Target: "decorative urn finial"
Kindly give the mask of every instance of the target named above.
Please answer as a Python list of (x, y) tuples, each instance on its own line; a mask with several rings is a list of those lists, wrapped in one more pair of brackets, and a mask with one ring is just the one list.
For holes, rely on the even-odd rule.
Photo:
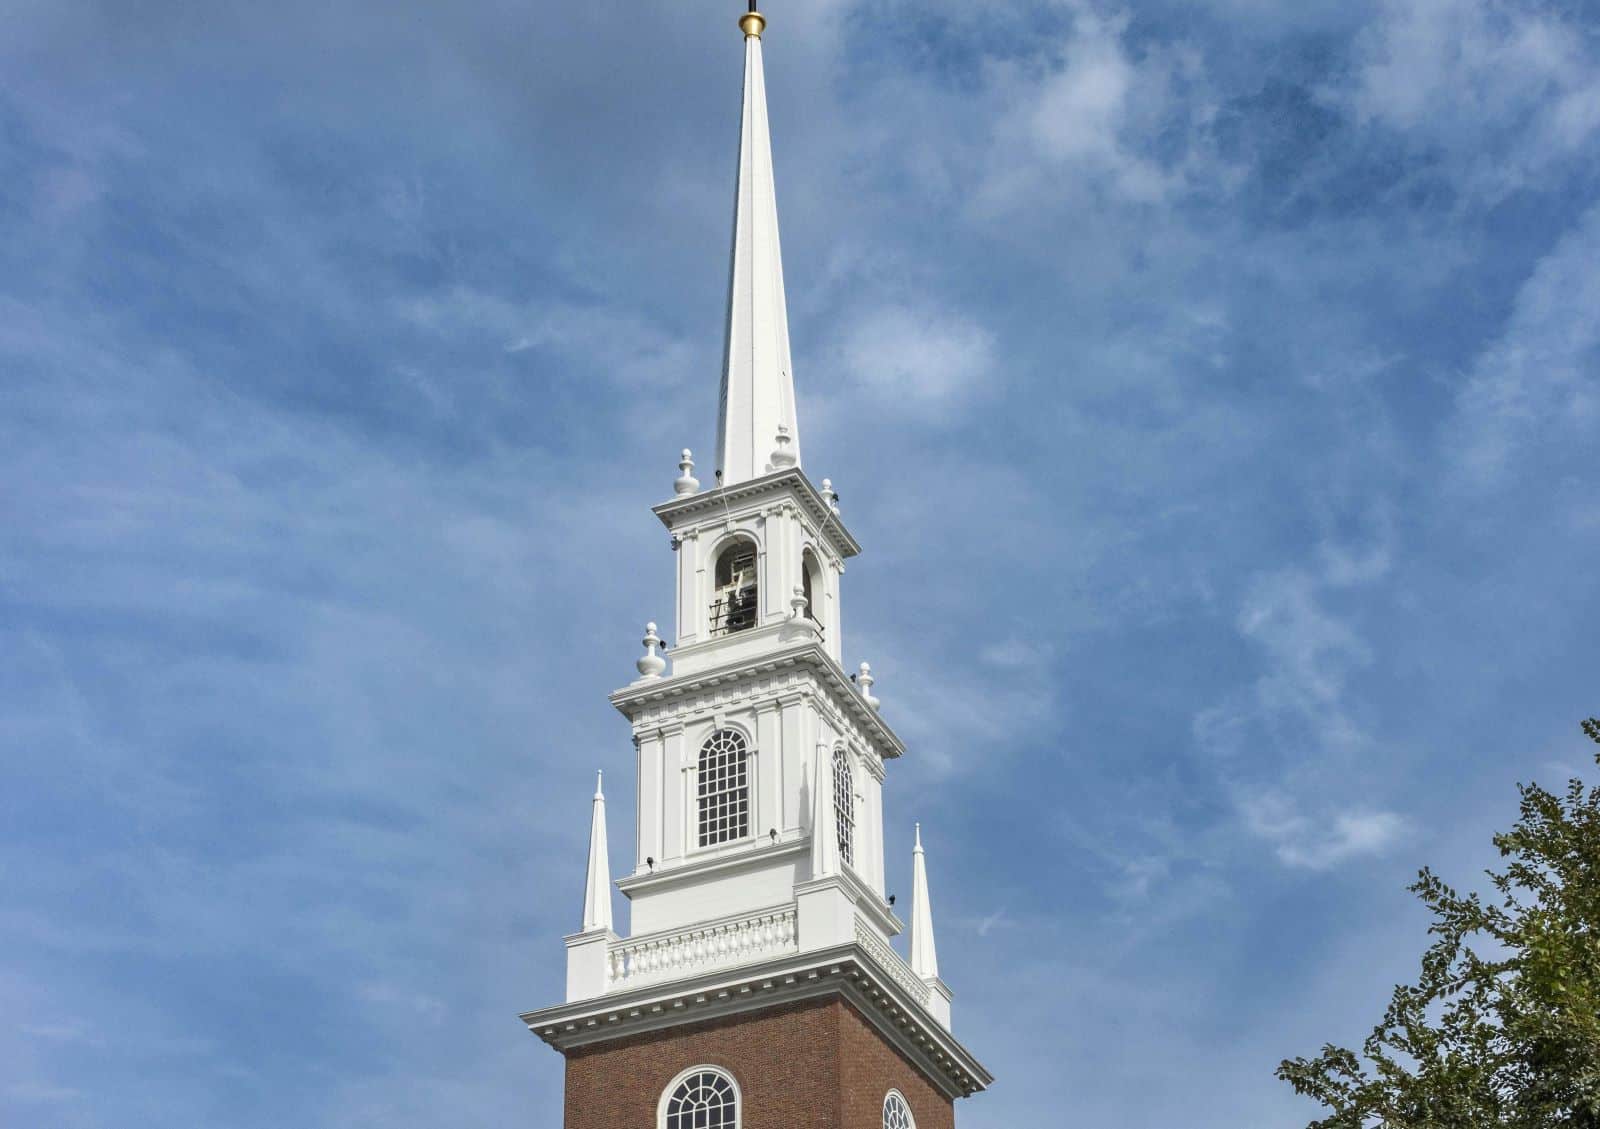
[(666, 660), (656, 651), (661, 642), (657, 632), (657, 624), (652, 622), (647, 624), (645, 635), (642, 642), (646, 649), (646, 653), (636, 661), (636, 666), (642, 677), (648, 679), (660, 678), (666, 667)]
[(682, 452), (679, 464), (680, 474), (674, 483), (675, 494), (681, 495), (690, 495), (698, 492), (700, 484), (698, 479), (693, 474), (694, 463), (691, 450), (685, 447)]
[(834, 490), (830, 478), (823, 478), (821, 486), (821, 494), (830, 511), (835, 514), (839, 514), (838, 495)]
[(790, 602), (791, 609), (790, 618), (795, 621), (805, 619), (807, 615), (808, 601), (804, 593), (803, 585), (795, 585), (793, 591)]
[(784, 424), (779, 424), (775, 438), (775, 447), (770, 458), (771, 465), (774, 470), (783, 470), (797, 465), (797, 457), (791, 448), (792, 442), (788, 426)]
[(869, 663), (861, 662), (857, 678), (857, 684), (864, 700), (868, 706), (875, 710), (881, 705), (880, 700), (872, 695), (871, 688), (875, 682)]

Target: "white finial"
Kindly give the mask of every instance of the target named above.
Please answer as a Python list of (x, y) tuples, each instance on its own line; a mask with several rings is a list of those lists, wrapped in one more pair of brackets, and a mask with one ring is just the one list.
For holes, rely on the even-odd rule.
[(827, 746), (819, 743), (815, 748), (815, 769), (812, 784), (811, 867), (813, 879), (839, 874), (839, 855), (835, 817), (832, 805), (832, 760)]
[(679, 466), (680, 474), (674, 483), (675, 493), (679, 495), (690, 495), (698, 492), (700, 483), (693, 473), (694, 464), (691, 450), (686, 448), (682, 452)]
[(832, 486), (831, 479), (825, 478), (822, 481), (821, 494), (830, 511), (839, 514), (838, 496)]
[(857, 683), (864, 701), (876, 711), (880, 705), (880, 700), (872, 695), (871, 688), (875, 682), (870, 666), (867, 662), (862, 662), (859, 667)]
[(808, 602), (804, 593), (803, 585), (795, 585), (793, 591), (790, 602), (791, 609), (790, 618), (794, 620), (800, 620), (807, 617)]
[(666, 660), (656, 652), (661, 643), (657, 633), (657, 626), (653, 621), (647, 625), (645, 635), (642, 642), (646, 649), (646, 653), (636, 661), (636, 666), (642, 677), (648, 679), (659, 678), (666, 667)]
[(929, 895), (924, 851), (920, 837), (920, 822), (916, 826), (913, 854), (913, 880), (910, 937), (910, 964), (913, 972), (921, 979), (928, 980), (938, 978), (938, 964), (931, 917), (931, 903)]
[(792, 442), (787, 425), (780, 424), (777, 429), (775, 437), (775, 446), (771, 456), (771, 467), (775, 470), (782, 470), (796, 465), (798, 460), (796, 455), (790, 448)]
[(585, 896), (582, 932), (613, 929), (604, 799), (601, 787), (601, 776), (597, 773), (596, 791), (593, 799), (591, 823), (591, 834), (586, 875)]

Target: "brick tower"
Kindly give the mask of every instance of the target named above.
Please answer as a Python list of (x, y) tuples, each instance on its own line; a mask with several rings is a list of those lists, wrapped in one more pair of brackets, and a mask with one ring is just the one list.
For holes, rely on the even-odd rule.
[(890, 942), (904, 928), (884, 895), (882, 791), (887, 765), (906, 750), (881, 716), (868, 664), (847, 677), (842, 664), (840, 594), (845, 562), (859, 552), (827, 478), (816, 488), (801, 467), (762, 64), (764, 17), (744, 14), (745, 72), (728, 316), (714, 483), (703, 490), (685, 450), (672, 498), (652, 510), (669, 530), (677, 564), (676, 633), (669, 666), (654, 624), (647, 626), (638, 678), (610, 698), (631, 724), (637, 754), (635, 863), (616, 885), (630, 902), (630, 936), (613, 931), (604, 796), (595, 790), (582, 931), (568, 937), (566, 1002), (522, 1016), (528, 1027), (566, 1057), (565, 1129), (952, 1129), (955, 1099), (985, 1088), (993, 1078), (951, 1034), (951, 992), (939, 977), (920, 828), (914, 844), (909, 961)]

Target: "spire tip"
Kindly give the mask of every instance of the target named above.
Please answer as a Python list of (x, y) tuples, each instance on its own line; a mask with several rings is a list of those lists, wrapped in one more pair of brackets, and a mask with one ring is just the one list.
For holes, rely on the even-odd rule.
[(753, 0), (748, 11), (738, 20), (739, 26), (747, 38), (760, 39), (766, 25), (765, 17), (757, 10)]

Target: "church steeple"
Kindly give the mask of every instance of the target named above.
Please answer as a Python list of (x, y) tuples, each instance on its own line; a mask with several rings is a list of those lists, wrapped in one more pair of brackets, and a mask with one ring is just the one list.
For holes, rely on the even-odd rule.
[[(683, 449), (669, 499), (651, 507), (668, 532), (676, 578), (671, 644), (648, 623), (632, 680), (609, 697), (631, 726), (636, 787), (632, 865), (610, 882), (603, 794), (594, 792), (582, 931), (567, 937), (566, 1002), (522, 1016), (529, 1028), (568, 1056), (566, 1129), (620, 1125), (677, 1129), (709, 1124), (952, 1125), (954, 1100), (987, 1087), (992, 1078), (950, 1031), (950, 991), (938, 974), (920, 838), (916, 847), (909, 963), (893, 947), (904, 928), (885, 889), (883, 804), (889, 765), (906, 753), (866, 662), (845, 673), (841, 595), (846, 563), (860, 552), (828, 478), (816, 487), (801, 467), (762, 66), (764, 17), (752, 7), (739, 20), (745, 43), (742, 125), (715, 482)], [(625, 898), (627, 930), (619, 937), (611, 915), (611, 885)]]
[(727, 321), (715, 469), (721, 472), (721, 485), (731, 485), (800, 463), (800, 438), (795, 403), (765, 87), (761, 37), (767, 21), (752, 5), (739, 24), (745, 35), (745, 62), (738, 174), (734, 217)]

